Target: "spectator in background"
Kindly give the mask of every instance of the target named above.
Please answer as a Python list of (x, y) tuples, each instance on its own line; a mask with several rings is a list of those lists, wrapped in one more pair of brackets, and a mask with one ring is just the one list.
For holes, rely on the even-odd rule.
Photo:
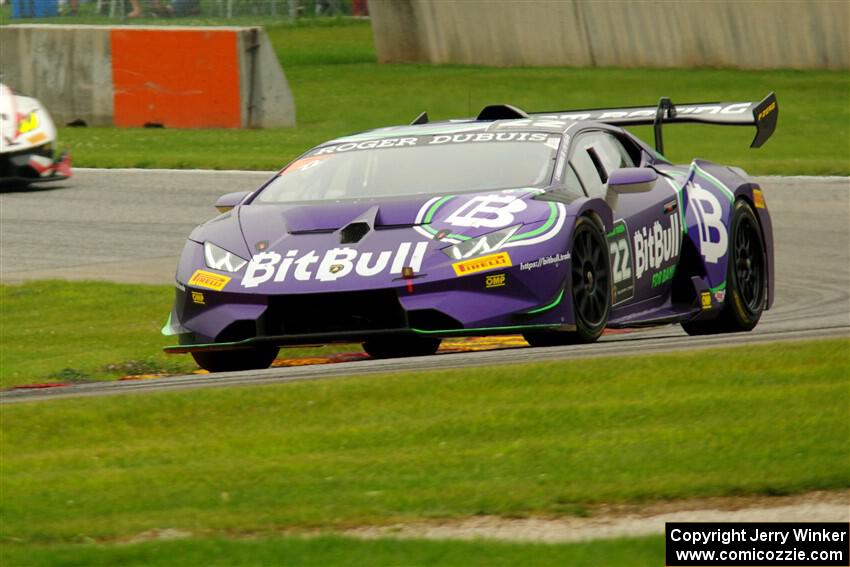
[(200, 0), (172, 0), (171, 7), (173, 10), (173, 14), (177, 16), (181, 16), (196, 15), (201, 13), (200, 4)]
[[(157, 0), (151, 0), (151, 10), (154, 16), (191, 15), (200, 14), (200, 0), (174, 0), (169, 4), (164, 4)], [(141, 5), (140, 0), (127, 0), (130, 4), (132, 8), (131, 12), (127, 14), (127, 18), (138, 18), (144, 15)], [(67, 16), (77, 16), (80, 0), (67, 0), (68, 6)]]
[(132, 11), (126, 16), (129, 18), (137, 18), (143, 15), (139, 1), (140, 0), (129, 0), (132, 7)]
[(361, 17), (368, 16), (368, 0), (352, 0), (352, 16)]

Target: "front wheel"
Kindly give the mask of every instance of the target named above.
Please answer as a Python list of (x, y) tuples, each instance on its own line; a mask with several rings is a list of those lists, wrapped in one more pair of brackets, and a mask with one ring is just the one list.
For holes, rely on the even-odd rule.
[(263, 369), (268, 368), (275, 359), (279, 349), (273, 346), (258, 346), (246, 349), (219, 351), (200, 351), (191, 353), (197, 364), (202, 368), (212, 373), (220, 372)]
[(575, 331), (556, 331), (529, 333), (522, 335), (531, 346), (549, 346), (591, 343), (596, 341), (601, 335), (607, 323), (611, 304), (611, 286), (608, 248), (602, 231), (588, 218), (580, 218), (575, 225), (571, 255), (571, 295), (575, 319)]
[(438, 338), (407, 336), (401, 337), (389, 337), (379, 338), (365, 342), (362, 346), (365, 352), (373, 358), (378, 359), (432, 355), (437, 352), (442, 340)]
[(681, 324), (683, 328), (689, 335), (697, 335), (749, 331), (753, 329), (760, 319), (766, 304), (767, 292), (767, 267), (762, 236), (758, 221), (750, 206), (743, 200), (736, 201), (729, 232), (730, 248), (728, 260), (725, 303), (722, 311), (715, 320), (685, 322)]

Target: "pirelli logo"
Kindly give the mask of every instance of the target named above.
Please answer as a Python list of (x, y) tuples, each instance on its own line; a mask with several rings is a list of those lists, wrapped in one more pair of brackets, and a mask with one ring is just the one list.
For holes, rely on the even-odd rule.
[(475, 273), (512, 266), (510, 255), (506, 252), (500, 252), (500, 253), (484, 256), (451, 264), (457, 276), (463, 276)]
[(190, 286), (210, 289), (216, 291), (221, 291), (231, 279), (230, 277), (217, 274), (203, 270), (196, 270), (187, 283)]
[(760, 189), (753, 189), (753, 201), (756, 208), (765, 209), (765, 202), (763, 194)]

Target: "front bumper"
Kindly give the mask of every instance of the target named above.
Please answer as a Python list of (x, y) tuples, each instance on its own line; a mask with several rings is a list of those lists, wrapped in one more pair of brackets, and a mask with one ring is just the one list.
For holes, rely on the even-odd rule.
[(28, 183), (64, 180), (72, 176), (71, 157), (69, 151), (64, 151), (59, 157), (54, 159), (54, 152), (48, 145), (21, 151), (0, 154), (0, 181), (11, 183)]
[(442, 338), (455, 336), (513, 334), (531, 330), (574, 329), (562, 283), (540, 297), (517, 281), (513, 290), (494, 291), (477, 289), (487, 279), (484, 275), (453, 280), (455, 288), (449, 292), (437, 284), (419, 286), (413, 294), (406, 287), (369, 290), (283, 295), (252, 295), (202, 291), (189, 288), (177, 288), (174, 306), (162, 334), (175, 336), (179, 344), (166, 347), (165, 351), (171, 353), (248, 348), (261, 344), (281, 346), (313, 345), (337, 342), (364, 342), (386, 336), (432, 336)]

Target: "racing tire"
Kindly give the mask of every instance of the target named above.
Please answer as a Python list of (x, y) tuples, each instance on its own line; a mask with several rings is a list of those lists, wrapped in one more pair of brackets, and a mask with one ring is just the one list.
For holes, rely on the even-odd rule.
[(552, 346), (593, 343), (600, 337), (607, 324), (610, 312), (612, 288), (611, 284), (609, 252), (605, 236), (595, 223), (588, 218), (579, 218), (575, 226), (571, 254), (571, 296), (575, 319), (575, 331), (557, 331), (531, 332), (523, 334), (526, 341), (533, 347)]
[(746, 201), (740, 199), (735, 202), (729, 234), (730, 247), (727, 271), (727, 284), (725, 301), (721, 312), (714, 320), (702, 320), (683, 322), (682, 327), (690, 335), (702, 335), (751, 331), (759, 321), (767, 302), (767, 267), (765, 249), (760, 225), (751, 207)]
[(191, 353), (196, 363), (202, 368), (212, 373), (262, 369), (268, 368), (275, 359), (279, 350), (277, 346), (259, 346), (248, 349), (217, 351), (203, 351)]
[(390, 337), (374, 339), (363, 343), (362, 348), (369, 356), (375, 359), (383, 359), (432, 355), (437, 351), (441, 343), (441, 339), (437, 338), (423, 337), (406, 337)]

